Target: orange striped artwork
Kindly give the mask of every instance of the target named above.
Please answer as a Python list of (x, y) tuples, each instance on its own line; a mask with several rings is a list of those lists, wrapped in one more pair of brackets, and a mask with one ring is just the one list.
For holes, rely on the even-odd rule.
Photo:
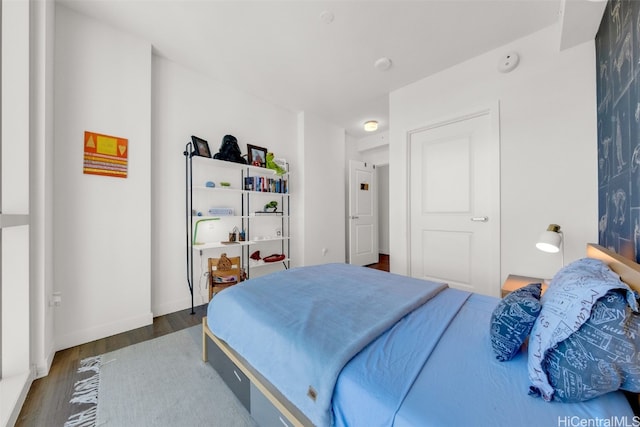
[(123, 178), (127, 178), (128, 162), (128, 139), (85, 131), (84, 136), (84, 161), (83, 172), (86, 174), (100, 175)]

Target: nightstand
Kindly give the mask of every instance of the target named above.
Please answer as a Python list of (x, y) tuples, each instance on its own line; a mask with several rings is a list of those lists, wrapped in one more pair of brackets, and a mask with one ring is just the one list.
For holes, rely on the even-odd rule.
[(503, 284), (501, 288), (501, 295), (503, 298), (511, 292), (532, 283), (542, 283), (542, 292), (546, 291), (547, 285), (544, 279), (532, 277), (516, 275), (510, 274), (507, 278)]

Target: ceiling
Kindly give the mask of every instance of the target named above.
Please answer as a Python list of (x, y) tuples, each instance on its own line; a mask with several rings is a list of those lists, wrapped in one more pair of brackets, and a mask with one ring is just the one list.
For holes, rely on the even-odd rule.
[[(379, 133), (388, 128), (388, 93), (396, 89), (558, 22), (561, 10), (561, 0), (507, 0), (341, 1), (147, 0), (57, 0), (57, 2), (149, 41), (157, 54), (209, 75), (215, 80), (292, 111), (304, 111), (316, 114), (341, 127), (357, 139), (366, 135), (361, 125), (371, 118), (380, 122)], [(373, 64), (380, 57), (390, 57), (393, 65), (386, 71), (378, 71)]]

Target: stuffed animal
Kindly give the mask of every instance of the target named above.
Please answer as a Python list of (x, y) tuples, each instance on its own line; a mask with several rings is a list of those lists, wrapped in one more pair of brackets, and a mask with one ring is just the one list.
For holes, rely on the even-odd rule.
[(228, 258), (226, 253), (222, 253), (218, 261), (217, 266), (217, 270), (222, 271), (230, 270), (232, 267), (232, 263), (230, 259)]
[(276, 174), (280, 176), (285, 174), (286, 172), (285, 170), (274, 161), (274, 155), (272, 152), (268, 152), (266, 156), (266, 168), (272, 169), (276, 171)]
[(237, 140), (233, 135), (224, 135), (221, 146), (219, 152), (214, 155), (214, 159), (223, 160), (238, 163), (245, 164), (248, 162), (243, 157), (240, 149), (238, 145)]

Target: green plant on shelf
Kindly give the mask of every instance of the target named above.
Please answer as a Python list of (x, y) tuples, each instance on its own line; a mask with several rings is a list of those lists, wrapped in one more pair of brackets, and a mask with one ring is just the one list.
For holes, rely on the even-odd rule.
[(264, 212), (277, 212), (278, 202), (274, 200), (267, 203), (264, 207)]

